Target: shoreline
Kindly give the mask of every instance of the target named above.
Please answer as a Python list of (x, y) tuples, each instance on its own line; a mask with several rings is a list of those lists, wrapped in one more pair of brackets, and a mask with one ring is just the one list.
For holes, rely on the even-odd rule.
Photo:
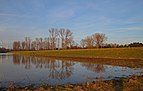
[(118, 66), (125, 66), (133, 68), (139, 68), (143, 67), (143, 48), (115, 48), (111, 49), (113, 48), (109, 49), (88, 49), (66, 50), (49, 50), (33, 51), (20, 51), (12, 52), (14, 56), (15, 55), (24, 56), (39, 57), (43, 57), (51, 59), (60, 60), (70, 61), (87, 62), (99, 64), (113, 65)]
[(96, 79), (98, 80), (96, 81), (88, 82), (73, 84), (68, 84), (54, 85), (50, 85), (46, 83), (37, 84), (39, 85), (37, 86), (36, 86), (33, 84), (26, 86), (15, 86), (12, 82), (8, 88), (4, 87), (1, 87), (0, 90), (5, 91), (20, 91), (18, 90), (27, 91), (46, 91), (44, 90), (49, 91), (96, 91), (94, 90), (98, 91), (102, 90), (113, 91), (118, 89), (127, 91), (129, 90), (133, 91), (131, 90), (142, 91), (143, 89), (143, 75), (139, 76), (135, 76), (137, 75), (133, 76), (132, 76), (128, 78), (117, 78), (109, 80)]
[(93, 58), (89, 57), (91, 58), (87, 57), (67, 57), (63, 56), (65, 57), (59, 56), (37, 56), (33, 55), (35, 56), (31, 55), (33, 56), (29, 55), (18, 55), (12, 54), (15, 56), (19, 56), (34, 57), (45, 58), (55, 60), (71, 61), (80, 62), (85, 62), (99, 64), (104, 65), (108, 65), (121, 66), (123, 67), (127, 66), (125, 67), (135, 68), (139, 68), (143, 67), (143, 60), (141, 59), (127, 59), (119, 58), (121, 59), (115, 58), (117, 59), (113, 58), (97, 58), (93, 57), (95, 58), (91, 57)]
[[(83, 59), (90, 59), (97, 60), (95, 59), (100, 60), (107, 60), (105, 59), (110, 60), (136, 60), (143, 61), (143, 58), (118, 58), (104, 57), (88, 57), (78, 56), (80, 57), (76, 56), (32, 56), (35, 57), (43, 57), (56, 58), (70, 58), (74, 59), (72, 58)], [(28, 56), (28, 55), (27, 54), (27, 56)]]

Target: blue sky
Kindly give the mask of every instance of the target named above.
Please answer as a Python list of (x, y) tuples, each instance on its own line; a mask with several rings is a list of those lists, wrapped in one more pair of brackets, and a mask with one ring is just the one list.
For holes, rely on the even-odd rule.
[(34, 39), (34, 38), (39, 37), (45, 37), (49, 36), (48, 29), (53, 28), (68, 28), (73, 32), (74, 36), (74, 40), (78, 42), (83, 38), (84, 38), (89, 35), (99, 32), (100, 33), (105, 33), (108, 38), (107, 43), (117, 43), (122, 44), (129, 43), (137, 41), (138, 42), (143, 42), (143, 0), (0, 0), (0, 40), (2, 40), (5, 44), (9, 44), (13, 42), (15, 40), (24, 40), (25, 37), (30, 37)]

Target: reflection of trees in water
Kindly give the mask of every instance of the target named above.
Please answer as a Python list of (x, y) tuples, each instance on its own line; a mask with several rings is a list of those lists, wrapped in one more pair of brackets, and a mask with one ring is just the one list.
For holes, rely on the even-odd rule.
[(73, 69), (73, 67), (71, 67), (75, 64), (72, 62), (67, 61), (69, 62), (66, 61), (59, 61), (55, 62), (55, 60), (51, 60), (48, 66), (49, 66), (49, 72), (50, 70), (49, 78), (53, 78), (54, 80), (54, 78), (58, 79), (62, 79), (70, 77), (72, 73)]
[(21, 60), (19, 56), (13, 56), (13, 63), (16, 64), (20, 64), (20, 60)]
[(19, 56), (15, 56), (14, 54), (13, 59), (13, 63), (16, 64), (20, 64), (18, 65), (23, 64), (24, 64), (26, 69), (30, 69), (31, 65), (31, 58), (30, 57), (26, 57), (22, 56), (24, 57)]
[(82, 63), (81, 65), (86, 68), (86, 69), (94, 72), (99, 72), (97, 73), (101, 72), (104, 72), (105, 70), (105, 69), (104, 65), (100, 64), (87, 63)]
[(40, 68), (40, 69), (44, 68), (49, 70), (49, 74), (48, 77), (54, 79), (64, 79), (70, 77), (73, 71), (73, 65), (76, 63), (69, 61), (62, 61), (56, 60), (45, 58), (36, 57), (20, 56), (15, 56), (17, 55), (13, 56), (13, 63), (16, 64), (20, 64), (18, 65), (22, 64), (25, 65), (26, 70), (27, 69), (33, 68), (31, 67), (35, 66), (35, 68)]
[(3, 62), (1, 61), (6, 60), (6, 56), (4, 55), (0, 55), (0, 61)]

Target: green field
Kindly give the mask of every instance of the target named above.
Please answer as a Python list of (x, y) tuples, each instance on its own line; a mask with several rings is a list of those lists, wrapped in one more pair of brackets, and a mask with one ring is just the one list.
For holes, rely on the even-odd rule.
[(16, 55), (21, 55), (34, 56), (49, 57), (60, 57), (64, 58), (62, 57), (68, 58), (66, 57), (72, 58), (70, 57), (75, 58), (106, 58), (121, 59), (139, 59), (143, 60), (143, 47), (138, 48), (140, 47), (136, 48), (110, 48), (94, 49), (78, 49), (62, 50), (50, 50), (34, 51), (24, 51), (12, 52)]

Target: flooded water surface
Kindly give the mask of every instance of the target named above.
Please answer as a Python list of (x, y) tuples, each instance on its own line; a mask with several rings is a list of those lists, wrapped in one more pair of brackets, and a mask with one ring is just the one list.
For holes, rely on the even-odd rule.
[(99, 64), (84, 62), (79, 62), (71, 61), (65, 60), (67, 61), (59, 60), (55, 60), (47, 58), (37, 57), (36, 57), (16, 56), (4, 54), (1, 54), (0, 57), (0, 87), (5, 87), (10, 85), (8, 84), (14, 83), (17, 85), (23, 86), (31, 84), (34, 84), (47, 83), (51, 85), (57, 84), (61, 84), (72, 83), (72, 84), (76, 83), (80, 83), (88, 81), (94, 81), (98, 79), (108, 80), (116, 78), (125, 77), (129, 77), (133, 75), (141, 75), (142, 72), (143, 74), (143, 68), (139, 68), (133, 69), (135, 68), (124, 67), (108, 65)]

